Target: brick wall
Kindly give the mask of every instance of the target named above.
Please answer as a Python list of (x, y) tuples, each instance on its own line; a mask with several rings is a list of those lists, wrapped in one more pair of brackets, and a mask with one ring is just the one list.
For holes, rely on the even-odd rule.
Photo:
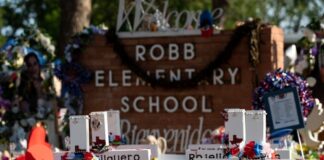
[[(229, 62), (221, 65), (225, 75), (224, 80), (225, 85), (207, 85), (204, 83), (198, 87), (189, 89), (166, 89), (158, 87), (153, 88), (148, 86), (135, 86), (135, 81), (136, 75), (132, 72), (132, 86), (128, 87), (109, 87), (107, 74), (108, 70), (112, 70), (114, 81), (121, 83), (121, 76), (122, 70), (128, 69), (121, 61), (116, 53), (112, 50), (112, 44), (106, 43), (105, 37), (97, 35), (81, 55), (81, 62), (84, 66), (92, 71), (101, 70), (105, 71), (104, 81), (105, 87), (95, 87), (95, 79), (90, 83), (83, 86), (85, 101), (84, 113), (95, 111), (113, 109), (119, 110), (122, 106), (121, 97), (127, 96), (131, 99), (140, 96), (144, 96), (146, 100), (139, 103), (140, 107), (145, 109), (144, 113), (139, 113), (132, 109), (126, 113), (121, 112), (121, 118), (129, 120), (133, 125), (137, 125), (137, 128), (154, 129), (173, 128), (186, 129), (187, 125), (191, 125), (193, 130), (199, 126), (199, 117), (204, 117), (203, 129), (214, 129), (224, 124), (223, 120), (220, 113), (224, 108), (235, 107), (250, 109), (252, 100), (252, 94), (255, 87), (253, 83), (255, 76), (253, 69), (249, 62), (248, 41), (246, 36), (235, 49)], [(148, 60), (138, 63), (141, 67), (152, 72), (157, 68), (169, 70), (177, 68), (181, 69), (188, 68), (194, 68), (198, 71), (205, 67), (226, 45), (233, 33), (232, 31), (226, 31), (209, 38), (198, 36), (163, 37), (151, 38), (130, 38), (122, 40), (130, 57), (135, 57), (135, 45), (139, 44), (146, 45), (161, 44), (165, 46), (170, 43), (175, 43), (181, 45), (188, 42), (194, 44), (196, 56), (193, 60), (186, 61), (182, 60), (173, 61), (169, 61), (166, 57), (159, 61)], [(270, 27), (262, 30), (261, 34), (260, 53), (260, 64), (258, 64), (256, 72), (259, 79), (263, 79), (266, 73), (280, 67), (283, 68), (283, 31), (276, 27)], [(192, 96), (198, 99), (202, 96), (206, 96), (208, 107), (212, 109), (212, 113), (202, 113), (198, 106), (198, 110), (192, 113), (188, 113), (181, 109), (178, 110), (174, 113), (168, 113), (162, 109), (157, 113), (148, 113), (147, 96), (158, 96), (162, 99), (168, 96), (173, 96), (179, 99), (185, 96)], [(229, 66), (232, 68), (237, 67), (239, 70), (236, 80), (237, 83), (233, 85), (229, 83), (229, 75), (225, 72)], [(170, 152), (182, 151), (170, 141), (168, 145), (172, 147)], [(164, 103), (160, 101), (160, 106)]]

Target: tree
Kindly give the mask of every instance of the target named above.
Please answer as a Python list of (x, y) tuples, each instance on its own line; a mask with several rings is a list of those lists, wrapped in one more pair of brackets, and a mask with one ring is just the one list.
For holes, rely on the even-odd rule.
[(60, 33), (58, 36), (58, 50), (57, 54), (59, 55), (63, 55), (64, 53), (64, 48), (65, 46), (73, 35), (81, 31), (90, 24), (91, 6), (91, 0), (60, 0), (61, 14), (60, 29)]

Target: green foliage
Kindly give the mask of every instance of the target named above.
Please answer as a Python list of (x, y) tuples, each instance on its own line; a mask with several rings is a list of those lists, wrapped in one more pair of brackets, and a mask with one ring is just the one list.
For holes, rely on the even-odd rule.
[[(52, 37), (57, 38), (59, 33), (60, 13), (60, 9), (58, 1), (48, 0), (17, 0), (13, 1), (9, 0), (4, 0), (0, 10), (0, 28), (7, 27), (11, 28), (12, 32), (4, 36), (12, 36), (16, 33), (17, 34), (22, 29), (27, 27), (34, 26), (42, 30), (46, 30), (47, 33)], [(3, 39), (5, 38), (1, 37)]]
[(226, 7), (225, 14), (225, 20), (224, 27), (228, 29), (228, 28), (233, 29), (231, 28), (235, 28), (235, 23), (238, 21), (244, 21), (248, 19), (249, 18), (261, 18), (265, 17), (267, 11), (266, 8), (266, 4), (267, 4), (266, 0), (251, 0), (247, 1), (241, 0), (230, 0), (228, 1), (229, 5)]
[[(226, 9), (224, 25), (226, 29), (234, 28), (237, 21), (241, 21), (250, 18), (259, 18), (264, 21), (280, 26), (286, 29), (294, 30), (298, 30), (303, 23), (309, 23), (307, 22), (302, 22), (306, 19), (309, 20), (315, 17), (319, 17), (324, 15), (324, 1), (320, 0), (285, 0), (232, 0), (228, 0), (225, 2), (229, 5), (224, 9)], [(60, 16), (60, 1), (46, 0), (0, 0), (0, 28), (11, 27), (12, 31), (11, 35), (23, 28), (27, 26), (34, 25), (41, 29), (46, 31), (55, 40), (59, 38)], [(91, 24), (97, 25), (104, 24), (110, 27), (114, 27), (116, 24), (119, 0), (92, 0), (92, 5)], [(168, 0), (168, 11), (177, 10), (202, 10), (207, 9), (211, 10), (212, 2), (211, 0)], [(156, 6), (160, 6), (161, 11), (166, 0), (155, 0)], [(0, 44), (3, 44), (5, 37), (0, 36)], [(127, 0), (128, 5), (132, 0)]]

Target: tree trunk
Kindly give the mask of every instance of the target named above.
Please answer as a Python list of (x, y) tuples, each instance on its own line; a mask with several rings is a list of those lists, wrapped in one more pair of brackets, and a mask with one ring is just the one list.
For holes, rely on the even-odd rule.
[(69, 41), (72, 36), (77, 33), (83, 30), (85, 26), (86, 27), (89, 26), (90, 20), (91, 8), (92, 10), (91, 0), (60, 0), (61, 13), (60, 32), (58, 39), (58, 46), (57, 55), (60, 56), (64, 56), (64, 48)]
[(227, 0), (212, 0), (212, 6), (213, 10), (215, 8), (221, 8), (225, 9), (225, 8), (228, 4)]

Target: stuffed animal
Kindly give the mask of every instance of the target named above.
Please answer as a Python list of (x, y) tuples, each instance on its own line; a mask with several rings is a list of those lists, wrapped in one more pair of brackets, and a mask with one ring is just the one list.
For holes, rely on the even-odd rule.
[(324, 141), (319, 139), (319, 134), (323, 132), (324, 132), (324, 111), (322, 105), (318, 99), (315, 99), (315, 106), (312, 111), (308, 116), (305, 128), (299, 130), (300, 133), (303, 138), (303, 139), (307, 146), (313, 149), (324, 149)]
[(158, 154), (162, 154), (166, 153), (167, 147), (167, 143), (165, 139), (166, 138), (160, 137), (156, 138), (156, 137), (152, 135), (148, 135), (146, 138), (141, 140), (140, 143), (143, 144), (150, 144), (157, 145), (158, 147)]

